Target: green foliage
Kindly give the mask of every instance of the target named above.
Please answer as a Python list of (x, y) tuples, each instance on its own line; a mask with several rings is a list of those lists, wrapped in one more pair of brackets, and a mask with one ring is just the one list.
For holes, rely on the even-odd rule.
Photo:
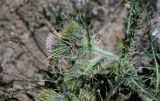
[(130, 8), (129, 12), (125, 19), (124, 24), (124, 28), (123, 26), (124, 29), (123, 30), (125, 35), (125, 39), (124, 43), (125, 47), (124, 46), (126, 53), (128, 51), (127, 48), (128, 50), (130, 46), (130, 42), (131, 43), (134, 36), (135, 31), (137, 30), (140, 17), (139, 18), (140, 12), (141, 14), (140, 7), (139, 8), (138, 4), (137, 0), (127, 0), (128, 4), (129, 2)]

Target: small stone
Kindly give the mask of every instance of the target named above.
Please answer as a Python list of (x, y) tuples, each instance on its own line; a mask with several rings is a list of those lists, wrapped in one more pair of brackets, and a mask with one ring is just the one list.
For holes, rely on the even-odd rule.
[(153, 36), (157, 36), (158, 34), (158, 30), (156, 28), (152, 33), (151, 35)]

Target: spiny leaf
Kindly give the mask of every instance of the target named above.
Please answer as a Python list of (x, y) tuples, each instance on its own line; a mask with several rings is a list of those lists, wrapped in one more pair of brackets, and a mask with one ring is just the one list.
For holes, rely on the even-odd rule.
[(65, 100), (64, 96), (59, 94), (60, 93), (57, 93), (53, 90), (47, 89), (49, 90), (46, 89), (44, 89), (40, 91), (39, 94), (39, 100), (42, 101), (65, 101)]

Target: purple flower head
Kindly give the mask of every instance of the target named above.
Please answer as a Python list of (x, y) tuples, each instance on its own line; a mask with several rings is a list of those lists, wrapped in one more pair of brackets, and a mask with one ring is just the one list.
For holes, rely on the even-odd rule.
[(53, 34), (49, 32), (49, 33), (46, 39), (46, 50), (47, 54), (50, 54), (52, 51), (53, 38)]

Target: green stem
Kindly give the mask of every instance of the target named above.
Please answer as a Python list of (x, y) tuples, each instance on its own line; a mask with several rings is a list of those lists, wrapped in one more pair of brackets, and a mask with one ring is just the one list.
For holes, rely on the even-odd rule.
[(130, 27), (131, 23), (129, 22), (131, 22), (131, 18), (132, 14), (130, 10), (130, 12), (129, 19), (127, 27), (127, 32), (126, 33), (128, 38), (129, 30), (130, 32)]
[(92, 42), (91, 46), (92, 44), (92, 50), (99, 55), (101, 55), (105, 57), (106, 58), (111, 60), (111, 59), (119, 61), (119, 57), (113, 53), (112, 52), (108, 52), (102, 49), (97, 46)]
[(157, 79), (156, 86), (156, 90), (158, 90), (157, 92), (159, 92), (159, 88), (160, 79), (159, 68), (155, 54), (155, 52), (152, 44), (152, 52), (153, 54), (156, 67), (156, 73)]
[[(156, 101), (160, 101), (154, 96), (152, 96), (154, 95), (148, 92), (140, 85), (133, 79), (132, 78), (132, 82), (140, 89), (142, 89), (140, 90), (151, 98), (148, 99), (154, 99)], [(147, 96), (146, 95), (146, 97), (147, 97)]]

